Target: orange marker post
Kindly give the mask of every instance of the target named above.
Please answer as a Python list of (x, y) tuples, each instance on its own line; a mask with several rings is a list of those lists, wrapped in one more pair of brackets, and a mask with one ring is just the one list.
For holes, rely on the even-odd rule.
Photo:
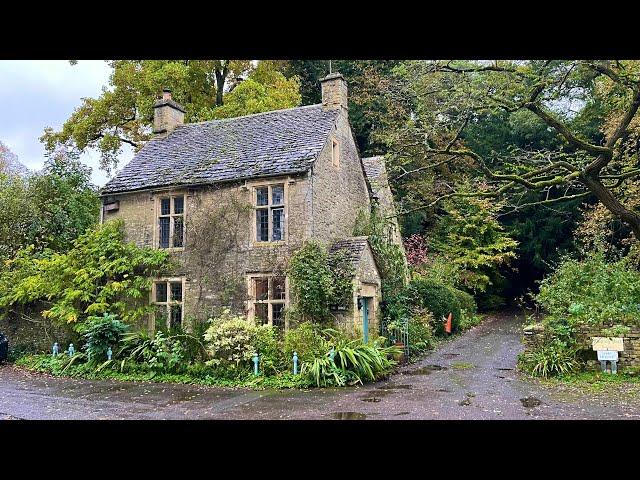
[(452, 332), (452, 312), (451, 314), (450, 312), (445, 325), (445, 332), (449, 334), (453, 333)]

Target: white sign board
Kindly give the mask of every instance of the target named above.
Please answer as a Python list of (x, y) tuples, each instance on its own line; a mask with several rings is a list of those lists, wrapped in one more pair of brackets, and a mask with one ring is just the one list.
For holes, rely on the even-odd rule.
[(597, 351), (597, 356), (599, 361), (617, 361), (618, 359), (618, 352), (616, 351)]
[(593, 350), (598, 351), (624, 351), (623, 342), (623, 337), (592, 337), (592, 346)]

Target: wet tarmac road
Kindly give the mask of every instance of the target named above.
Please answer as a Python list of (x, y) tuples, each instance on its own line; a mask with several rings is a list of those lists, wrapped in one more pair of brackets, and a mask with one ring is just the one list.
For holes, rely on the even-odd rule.
[(640, 398), (619, 396), (592, 396), (550, 387), (524, 377), (515, 371), (517, 354), (523, 349), (520, 341), (522, 318), (506, 314), (491, 318), (462, 336), (443, 343), (437, 350), (418, 363), (406, 367), (386, 381), (364, 386), (339, 389), (273, 390), (258, 391), (172, 384), (136, 383), (105, 380), (86, 380), (52, 377), (23, 371), (12, 366), (0, 366), (0, 419), (334, 419), (640, 419)]

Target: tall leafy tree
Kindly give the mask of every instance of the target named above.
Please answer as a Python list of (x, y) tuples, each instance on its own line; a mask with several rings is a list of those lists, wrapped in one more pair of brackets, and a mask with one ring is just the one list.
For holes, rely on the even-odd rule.
[[(638, 131), (637, 111), (640, 106), (640, 63), (633, 61), (583, 61), (462, 62), (456, 61), (411, 62), (404, 71), (409, 91), (417, 105), (413, 112), (414, 118), (400, 129), (396, 139), (396, 153), (402, 158), (402, 148), (409, 145), (432, 164), (425, 166), (432, 168), (442, 164), (455, 165), (465, 162), (483, 175), (476, 177), (476, 191), (469, 193), (458, 192), (452, 185), (434, 201), (457, 196), (472, 196), (507, 200), (507, 209), (516, 210), (532, 205), (550, 205), (569, 200), (595, 198), (609, 211), (640, 237), (640, 214), (616, 194), (618, 188), (640, 178), (636, 154)], [(496, 115), (501, 112), (510, 115), (525, 114), (542, 122), (557, 140), (538, 149), (511, 144), (507, 154), (494, 151), (483, 154), (465, 141), (465, 131), (487, 114)], [(544, 197), (533, 202), (523, 202), (524, 194), (531, 191), (543, 193)], [(431, 208), (432, 202), (420, 207)]]
[(35, 251), (50, 249), (57, 251), (66, 251), (76, 238), (97, 223), (99, 215), (99, 200), (95, 188), (90, 182), (91, 170), (80, 162), (76, 153), (58, 150), (48, 157), (42, 170), (25, 177), (15, 174), (0, 173), (0, 249), (0, 261), (11, 257), (20, 249), (30, 245), (34, 246)]
[[(340, 72), (348, 83), (349, 95), (349, 115), (355, 138), (361, 153), (365, 156), (384, 153), (383, 144), (379, 142), (374, 133), (383, 126), (395, 105), (383, 94), (385, 85), (389, 80), (390, 72), (400, 62), (393, 60), (331, 60), (331, 72)], [(300, 89), (303, 105), (321, 103), (321, 92), (318, 81), (329, 73), (329, 60), (293, 60), (282, 71), (287, 75), (297, 75), (300, 79)]]
[[(108, 85), (97, 98), (85, 98), (58, 132), (48, 127), (40, 139), (51, 152), (59, 145), (72, 146), (81, 152), (94, 148), (100, 152), (100, 167), (108, 172), (117, 166), (118, 158), (125, 144), (137, 150), (151, 137), (151, 127), (153, 119), (153, 105), (163, 88), (170, 88), (174, 99), (186, 108), (185, 122), (204, 121), (234, 115), (240, 115), (262, 111), (266, 108), (287, 108), (297, 101), (291, 91), (295, 83), (284, 83), (266, 74), (249, 76), (256, 66), (250, 61), (244, 60), (119, 60), (109, 62), (112, 70)], [(270, 69), (278, 73), (282, 67), (281, 62), (267, 61), (261, 71)], [(246, 82), (248, 77), (252, 80), (235, 95), (234, 90)], [(231, 105), (225, 109), (228, 95)]]

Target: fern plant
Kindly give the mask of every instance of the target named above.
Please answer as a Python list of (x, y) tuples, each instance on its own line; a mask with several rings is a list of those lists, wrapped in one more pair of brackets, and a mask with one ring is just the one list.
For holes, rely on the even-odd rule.
[(556, 340), (535, 350), (529, 351), (524, 353), (519, 356), (519, 363), (521, 368), (535, 377), (542, 377), (546, 378), (559, 375), (565, 375), (578, 370), (580, 365), (576, 357), (577, 353), (576, 349), (572, 347), (568, 347), (565, 343)]
[(383, 338), (370, 344), (363, 343), (361, 339), (350, 340), (334, 330), (327, 329), (323, 332), (328, 336), (327, 345), (333, 347), (333, 357), (329, 352), (319, 357), (314, 358), (313, 361), (302, 365), (302, 374), (310, 377), (317, 386), (338, 386), (362, 384), (366, 381), (373, 381), (391, 371), (396, 362), (392, 357), (400, 353), (400, 349), (396, 346), (382, 347)]

